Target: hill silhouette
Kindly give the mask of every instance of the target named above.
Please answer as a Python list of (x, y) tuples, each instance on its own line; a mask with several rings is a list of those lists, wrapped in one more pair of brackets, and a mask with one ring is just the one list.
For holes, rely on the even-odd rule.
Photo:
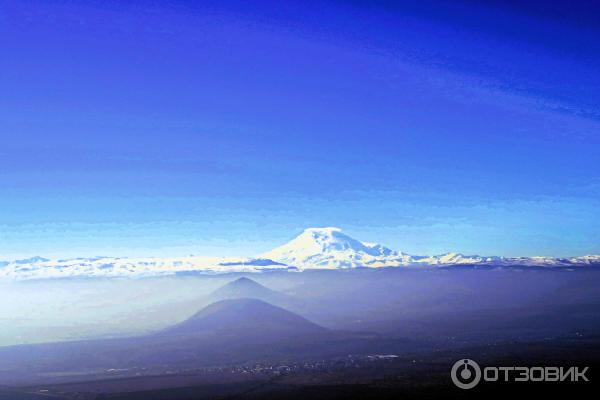
[[(326, 329), (296, 314), (258, 299), (242, 298), (222, 300), (209, 305), (188, 319), (176, 325), (161, 332), (163, 335), (180, 334), (216, 334), (229, 337), (238, 336), (245, 338), (253, 337), (294, 336), (318, 333), (326, 331)], [(250, 287), (269, 290), (249, 280), (236, 281), (233, 287)]]
[(230, 299), (258, 299), (274, 305), (288, 309), (290, 305), (295, 303), (291, 297), (271, 289), (251, 279), (244, 277), (242, 277), (228, 283), (215, 291), (208, 296), (209, 302), (213, 302)]
[[(345, 354), (354, 346), (343, 337), (310, 321), (299, 315), (257, 299), (229, 299), (213, 303), (182, 322), (157, 333), (133, 337), (25, 345), (0, 348), (0, 357), (10, 364), (10, 368), (0, 371), (0, 381), (29, 382), (77, 380), (88, 374), (93, 375), (94, 371), (121, 368), (125, 369), (142, 367), (146, 368), (171, 366), (175, 368), (182, 368), (296, 358), (317, 357), (330, 353)], [(79, 371), (74, 375), (66, 375), (56, 378), (40, 378), (39, 373), (55, 373), (61, 371)], [(337, 345), (332, 345), (332, 340), (336, 341)]]

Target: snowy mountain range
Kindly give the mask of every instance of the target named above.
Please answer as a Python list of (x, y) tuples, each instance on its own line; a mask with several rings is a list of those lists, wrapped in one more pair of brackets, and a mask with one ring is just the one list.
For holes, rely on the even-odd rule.
[(331, 269), (365, 267), (435, 266), (462, 265), (468, 264), (487, 265), (558, 266), (585, 265), (600, 263), (600, 256), (588, 256), (565, 258), (533, 257), (506, 258), (495, 256), (464, 255), (459, 253), (449, 253), (431, 256), (416, 256), (392, 250), (379, 244), (358, 241), (343, 233), (340, 228), (330, 227), (326, 228), (310, 228), (291, 241), (260, 256), (269, 259), (301, 269)]
[(393, 267), (442, 267), (463, 265), (506, 266), (529, 266), (576, 267), (600, 265), (600, 255), (594, 255), (565, 258), (539, 257), (522, 257), (512, 258), (465, 255), (458, 253), (449, 253), (431, 256), (416, 256), (393, 250), (379, 244), (359, 241), (345, 234), (338, 228), (329, 227), (325, 228), (308, 228), (288, 243), (255, 257), (234, 258), (230, 257), (198, 257), (194, 256), (165, 258), (125, 258), (103, 257), (54, 260), (38, 257), (22, 260), (0, 262), (0, 279), (30, 279), (84, 277), (134, 277), (185, 274), (216, 274), (236, 272), (247, 273), (262, 272), (274, 270), (291, 271), (301, 271), (315, 269), (342, 269), (364, 267), (370, 268)]

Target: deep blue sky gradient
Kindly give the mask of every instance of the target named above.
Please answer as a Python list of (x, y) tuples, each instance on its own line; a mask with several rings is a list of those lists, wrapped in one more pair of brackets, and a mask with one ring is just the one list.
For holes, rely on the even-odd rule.
[(600, 8), (592, 2), (414, 2), (368, 1), (322, 2), (49, 1), (2, 1), (0, 18), (0, 260), (28, 256), (257, 254), (285, 241), (309, 226), (338, 226), (359, 239), (378, 242), (414, 254), (435, 254), (448, 251), (504, 255), (580, 255), (600, 252)]

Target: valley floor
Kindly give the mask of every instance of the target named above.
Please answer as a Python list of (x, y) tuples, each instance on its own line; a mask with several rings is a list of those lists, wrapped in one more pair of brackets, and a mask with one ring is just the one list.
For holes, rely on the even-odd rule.
[[(0, 392), (0, 400), (30, 400), (49, 399), (72, 400), (183, 400), (234, 399), (329, 399), (466, 398), (508, 398), (514, 396), (545, 395), (577, 397), (600, 387), (600, 336), (584, 338), (565, 338), (529, 343), (509, 343), (492, 346), (482, 346), (402, 355), (398, 357), (360, 357), (325, 360), (313, 363), (301, 363), (249, 365), (225, 368), (208, 372), (167, 373), (156, 376), (143, 376), (21, 388)], [(570, 366), (588, 367), (587, 377), (589, 382), (482, 382), (474, 389), (462, 390), (455, 387), (450, 380), (450, 369), (453, 363), (462, 358), (471, 358), (483, 366)]]

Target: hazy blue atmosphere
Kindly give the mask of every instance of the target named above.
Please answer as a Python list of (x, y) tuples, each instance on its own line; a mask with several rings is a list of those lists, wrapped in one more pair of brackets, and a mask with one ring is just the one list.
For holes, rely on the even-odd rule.
[(350, 234), (413, 254), (437, 254), (449, 251), (507, 256), (528, 255), (568, 256), (600, 253), (600, 37), (599, 8), (589, 1), (565, 8), (565, 3), (533, 1), (517, 10), (496, 2), (387, 2), (383, 1), (311, 2), (216, 2), (9, 1), (0, 4), (0, 260), (36, 255), (55, 257), (106, 255), (256, 255), (290, 239), (308, 226), (340, 226)]

